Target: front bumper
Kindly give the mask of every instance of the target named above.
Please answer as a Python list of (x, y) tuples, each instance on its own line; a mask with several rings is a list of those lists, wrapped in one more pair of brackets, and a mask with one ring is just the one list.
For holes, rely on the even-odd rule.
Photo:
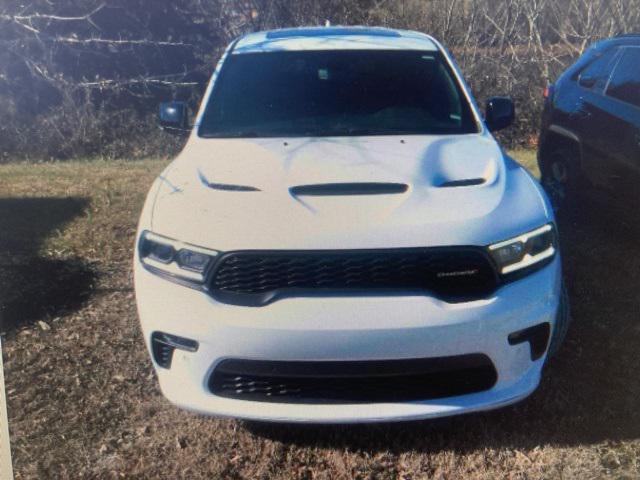
[[(451, 304), (426, 296), (393, 296), (294, 298), (283, 299), (262, 307), (243, 307), (219, 303), (204, 293), (177, 285), (147, 272), (137, 260), (134, 268), (137, 303), (144, 337), (149, 349), (152, 332), (159, 331), (198, 341), (199, 347), (196, 352), (175, 350), (170, 370), (154, 364), (163, 394), (177, 406), (201, 413), (266, 421), (344, 423), (422, 419), (497, 408), (516, 402), (530, 394), (538, 385), (545, 356), (532, 362), (529, 343), (510, 345), (507, 338), (511, 333), (546, 322), (554, 329), (561, 293), (561, 260), (557, 257), (548, 266), (533, 274), (499, 289), (491, 298), (459, 304)], [(455, 356), (475, 353), (485, 354), (490, 358), (498, 374), (497, 383), (490, 389), (482, 392), (432, 400), (390, 403), (322, 404), (276, 403), (225, 398), (212, 394), (208, 386), (210, 377), (217, 364), (227, 358), (288, 361), (362, 361)]]

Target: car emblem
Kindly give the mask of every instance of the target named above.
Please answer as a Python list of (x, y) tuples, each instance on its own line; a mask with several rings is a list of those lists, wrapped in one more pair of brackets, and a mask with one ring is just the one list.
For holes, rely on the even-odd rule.
[(455, 277), (471, 276), (475, 275), (479, 273), (479, 269), (469, 269), (471, 270), (466, 270), (446, 272), (438, 272), (437, 275), (438, 278)]

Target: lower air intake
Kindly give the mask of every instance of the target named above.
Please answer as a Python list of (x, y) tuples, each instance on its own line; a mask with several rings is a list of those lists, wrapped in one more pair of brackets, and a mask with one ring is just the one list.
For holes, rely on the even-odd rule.
[(237, 399), (268, 402), (299, 403), (372, 403), (417, 401), (457, 396), (484, 391), (493, 387), (497, 380), (497, 373), (490, 359), (481, 353), (462, 356), (404, 360), (328, 362), (284, 362), (228, 359), (223, 361), (215, 368), (209, 382), (210, 391), (218, 396)]

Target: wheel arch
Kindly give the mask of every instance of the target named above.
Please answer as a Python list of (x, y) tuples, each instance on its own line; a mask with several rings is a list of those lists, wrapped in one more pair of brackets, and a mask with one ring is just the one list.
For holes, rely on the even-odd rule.
[(582, 170), (582, 143), (579, 137), (574, 133), (562, 127), (555, 125), (551, 125), (545, 136), (544, 140), (540, 146), (538, 159), (541, 172), (545, 169), (552, 153), (560, 149), (568, 149), (573, 152), (572, 159), (575, 162), (578, 169)]

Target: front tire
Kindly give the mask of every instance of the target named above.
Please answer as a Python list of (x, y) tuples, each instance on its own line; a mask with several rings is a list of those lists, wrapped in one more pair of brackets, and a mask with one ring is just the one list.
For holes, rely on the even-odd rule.
[(571, 211), (578, 205), (581, 194), (581, 187), (583, 184), (577, 162), (575, 150), (568, 148), (561, 148), (551, 152), (543, 164), (541, 182), (550, 199), (555, 212)]

